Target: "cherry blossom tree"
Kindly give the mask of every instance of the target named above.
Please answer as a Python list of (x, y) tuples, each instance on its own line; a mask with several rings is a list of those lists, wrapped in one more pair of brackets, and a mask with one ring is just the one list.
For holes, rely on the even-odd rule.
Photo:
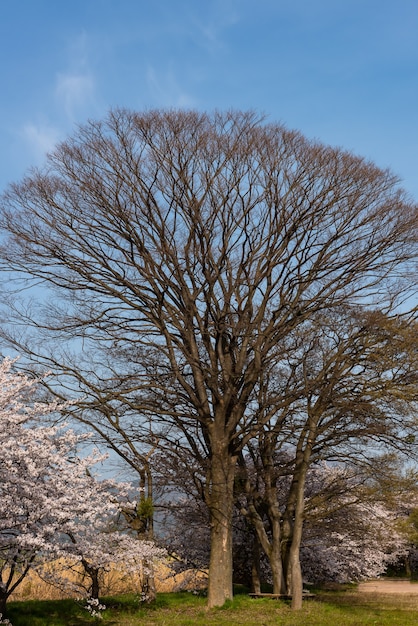
[(94, 452), (81, 457), (78, 450), (89, 435), (76, 433), (61, 426), (47, 426), (41, 421), (45, 416), (62, 408), (55, 402), (48, 404), (36, 401), (37, 380), (13, 372), (14, 361), (6, 358), (0, 365), (0, 444), (2, 452), (0, 463), (0, 612), (4, 615), (7, 600), (31, 568), (40, 568), (53, 559), (64, 557), (67, 563), (78, 561), (92, 580), (88, 593), (97, 598), (99, 591), (97, 573), (112, 562), (129, 569), (139, 567), (141, 561), (162, 553), (149, 542), (142, 542), (117, 528), (115, 522), (122, 511), (133, 506), (128, 499), (129, 486), (109, 480), (98, 480), (90, 469), (105, 458)]
[(140, 574), (140, 592), (141, 600), (146, 602), (149, 600), (146, 582), (149, 574), (149, 566), (156, 558), (165, 556), (165, 549), (157, 548), (153, 542), (147, 541), (140, 541), (137, 537), (126, 534), (119, 529), (115, 530), (101, 519), (100, 508), (96, 512), (97, 516), (96, 523), (87, 526), (80, 525), (77, 535), (71, 534), (64, 538), (57, 552), (62, 558), (56, 560), (52, 563), (47, 562), (38, 568), (38, 573), (44, 580), (61, 589), (68, 592), (86, 595), (95, 600), (99, 599), (105, 574), (111, 570), (120, 572), (126, 575)]
[[(376, 474), (371, 481), (365, 474), (352, 467), (336, 466), (323, 463), (311, 468), (308, 477), (305, 496), (305, 521), (300, 553), (302, 571), (305, 579), (311, 582), (333, 581), (338, 582), (355, 582), (379, 576), (384, 573), (389, 565), (395, 563), (408, 552), (408, 541), (399, 526), (399, 519), (404, 519), (407, 502), (416, 501), (416, 494), (409, 489), (410, 478), (400, 475), (393, 475), (392, 490), (389, 495), (378, 483), (378, 471), (379, 459), (375, 458)], [(382, 457), (380, 462), (391, 466), (391, 460), (387, 457)]]

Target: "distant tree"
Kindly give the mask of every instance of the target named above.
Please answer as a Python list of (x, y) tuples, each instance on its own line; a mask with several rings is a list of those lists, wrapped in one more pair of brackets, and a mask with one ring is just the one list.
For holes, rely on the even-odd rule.
[(416, 499), (413, 503), (406, 503), (407, 510), (405, 515), (398, 520), (397, 530), (406, 540), (408, 544), (408, 551), (404, 558), (399, 560), (398, 566), (409, 576), (416, 581), (418, 577), (418, 503)]
[[(344, 308), (321, 314), (303, 325), (288, 338), (287, 347), (283, 346), (283, 362), (281, 376), (292, 382), (294, 403), (267, 425), (257, 438), (247, 443), (247, 453), (252, 461), (250, 465), (242, 454), (240, 460), (240, 477), (246, 500), (241, 509), (256, 527), (261, 546), (271, 562), (275, 593), (290, 593), (294, 604), (302, 602), (302, 574), (300, 558), (305, 512), (306, 483), (311, 464), (322, 460), (347, 461), (360, 467), (371, 463), (382, 450), (394, 450), (411, 457), (416, 456), (415, 434), (417, 425), (415, 407), (418, 379), (418, 346), (415, 320), (397, 316), (389, 317), (380, 312), (359, 308)], [(287, 491), (285, 496), (282, 490), (285, 484)]]
[(44, 171), (35, 171), (20, 184), (12, 185), (3, 199), (0, 220), (4, 237), (0, 252), (3, 268), (23, 280), (42, 289), (41, 303), (13, 301), (4, 317), (17, 324), (10, 333), (4, 324), (4, 339), (60, 376), (55, 391), (85, 395), (80, 418), (90, 420), (110, 441), (114, 432), (124, 451), (154, 433), (161, 445), (187, 444), (205, 465), (205, 500), (210, 510), (211, 542), (208, 606), (222, 605), (232, 594), (232, 520), (236, 463), (241, 450), (292, 399), (266, 383), (266, 371), (273, 371), (282, 361), (282, 340), (317, 313), (348, 303), (373, 301), (376, 307), (391, 308), (411, 291), (409, 262), (416, 260), (416, 209), (398, 187), (394, 175), (344, 151), (308, 141), (298, 133), (264, 121), (251, 112), (208, 113), (180, 111), (138, 113), (116, 109), (102, 122), (91, 122), (52, 153)]
[(370, 578), (375, 578), (385, 573), (389, 565), (395, 563), (408, 552), (408, 542), (399, 529), (399, 520), (404, 518), (408, 497), (412, 503), (417, 497), (409, 488), (411, 480), (396, 473), (396, 466), (386, 457), (375, 460), (376, 464), (385, 463), (389, 466), (386, 473), (393, 478), (393, 493), (388, 495), (378, 482), (379, 476), (371, 478), (352, 467), (331, 466), (324, 464), (313, 467), (308, 475), (305, 500), (305, 518), (301, 548), (301, 565), (304, 578), (308, 581), (315, 583), (327, 581), (345, 582), (356, 582)]
[[(161, 554), (152, 543), (139, 541), (121, 531), (114, 525), (118, 515), (129, 506), (128, 486), (114, 481), (100, 481), (91, 474), (91, 467), (103, 458), (95, 454), (79, 457), (76, 449), (86, 442), (86, 435), (79, 435), (67, 429), (42, 425), (42, 418), (54, 411), (59, 411), (62, 407), (56, 402), (49, 404), (36, 401), (36, 390), (40, 382), (12, 371), (13, 361), (4, 358), (0, 365), (0, 612), (5, 615), (6, 601), (32, 568), (40, 569), (53, 559), (62, 557), (67, 569), (75, 561), (82, 565), (92, 581), (88, 593), (96, 598), (99, 594), (97, 571), (114, 563), (127, 569), (138, 566), (143, 559), (150, 559)], [(53, 575), (55, 582), (61, 578), (56, 569)]]

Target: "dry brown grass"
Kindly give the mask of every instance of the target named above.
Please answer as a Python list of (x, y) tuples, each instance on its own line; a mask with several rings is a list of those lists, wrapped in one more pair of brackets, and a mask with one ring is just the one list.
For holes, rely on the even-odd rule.
[[(26, 578), (12, 595), (10, 600), (56, 600), (80, 596), (80, 591), (73, 591), (69, 588), (65, 591), (54, 585), (47, 582), (34, 571), (30, 571)], [(156, 568), (156, 582), (157, 592), (174, 592), (183, 589), (188, 589), (200, 587), (205, 584), (205, 577), (203, 573), (198, 573), (192, 570), (179, 574), (174, 574), (167, 564), (158, 564)], [(116, 595), (128, 593), (140, 593), (142, 586), (142, 578), (141, 571), (135, 574), (122, 572), (116, 569), (112, 569), (104, 574), (101, 583), (101, 595)], [(82, 581), (82, 571), (71, 571), (68, 578), (70, 584), (79, 585)], [(59, 566), (59, 561), (51, 564), (51, 570)]]

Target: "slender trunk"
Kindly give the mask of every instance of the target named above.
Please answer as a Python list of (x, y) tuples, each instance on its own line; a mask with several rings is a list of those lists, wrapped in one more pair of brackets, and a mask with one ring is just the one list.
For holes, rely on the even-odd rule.
[(272, 574), (273, 584), (273, 593), (280, 594), (287, 592), (283, 572), (283, 565), (281, 555), (281, 513), (278, 500), (277, 485), (277, 472), (274, 465), (274, 459), (276, 440), (273, 436), (267, 435), (264, 440), (260, 450), (263, 469), (263, 475), (265, 486), (265, 493), (264, 497), (266, 504), (266, 510), (270, 527), (270, 545), (267, 553)]
[(91, 581), (91, 585), (89, 591), (91, 598), (95, 599), (99, 599), (100, 590), (99, 577), (99, 568), (92, 566), (84, 559), (82, 559), (81, 562), (87, 575), (88, 575)]
[(0, 613), (1, 617), (0, 619), (5, 617), (6, 615), (6, 605), (9, 594), (6, 592), (0, 589)]
[(414, 571), (412, 566), (411, 565), (411, 554), (410, 551), (405, 559), (405, 572), (407, 577), (411, 579), (415, 579), (415, 571)]
[(212, 454), (210, 474), (210, 490), (208, 503), (210, 512), (211, 542), (208, 589), (208, 608), (224, 605), (226, 601), (232, 599), (233, 595), (232, 532), (232, 517), (234, 500), (233, 489), (236, 459), (230, 456), (227, 446), (218, 446), (216, 451)]
[[(142, 579), (142, 591), (145, 603), (152, 603), (156, 598), (155, 570), (153, 560), (143, 559), (142, 564), (142, 570), (143, 574)], [(144, 532), (138, 533), (138, 540), (153, 541), (154, 539), (153, 524), (153, 516), (152, 514), (149, 520), (149, 524)]]
[(91, 570), (90, 575), (92, 580), (91, 593), (91, 597), (95, 599), (99, 599), (100, 586), (99, 585), (99, 569), (95, 568)]
[(300, 477), (298, 483), (298, 489), (296, 506), (293, 510), (293, 520), (291, 525), (285, 524), (282, 559), (284, 567), (286, 588), (286, 593), (292, 597), (292, 609), (300, 609), (302, 605), (303, 582), (300, 561), (300, 549), (302, 537), (303, 525), (304, 499), (304, 488), (305, 480)]
[(300, 560), (300, 550), (303, 520), (299, 517), (295, 522), (294, 531), (289, 553), (288, 569), (287, 574), (287, 582), (288, 592), (292, 597), (292, 601), (291, 605), (292, 609), (297, 610), (302, 609), (303, 585), (302, 574)]
[[(153, 602), (156, 598), (155, 570), (153, 560), (143, 560), (143, 567), (144, 574), (143, 579), (143, 592), (146, 602), (149, 603)], [(152, 504), (153, 500), (153, 485), (151, 469), (148, 459), (143, 463), (144, 467), (144, 471), (141, 477), (141, 486), (143, 489), (143, 493), (147, 493), (147, 498)], [(145, 530), (143, 539), (150, 541), (154, 541), (154, 521), (153, 508), (152, 506), (145, 522)]]
[[(140, 497), (138, 505), (135, 511), (128, 510), (122, 512), (130, 528), (136, 532), (139, 541), (154, 541), (153, 492), (153, 485), (151, 469), (148, 461), (148, 457), (143, 456), (139, 456), (140, 462), (136, 468), (140, 478), (139, 486), (140, 490)], [(152, 603), (156, 598), (155, 571), (153, 560), (142, 559), (142, 594), (146, 603)]]
[(300, 560), (300, 550), (302, 539), (304, 516), (304, 496), (307, 474), (311, 458), (312, 448), (315, 441), (318, 421), (319, 417), (323, 414), (323, 407), (318, 400), (313, 406), (309, 398), (308, 403), (308, 412), (309, 418), (299, 438), (296, 453), (294, 473), (289, 493), (288, 504), (283, 521), (284, 549), (287, 555), (284, 559), (287, 593), (292, 596), (292, 609), (297, 610), (302, 608), (303, 584)]
[(0, 614), (5, 618), (7, 600), (22, 582), (28, 573), (35, 558), (37, 553), (33, 551), (32, 555), (26, 555), (25, 564), (23, 564), (20, 558), (23, 550), (17, 549), (13, 558), (11, 558), (8, 564), (9, 568), (6, 575), (6, 579), (4, 581), (3, 576), (4, 571), (2, 567), (0, 574)]
[(283, 566), (281, 554), (281, 538), (280, 511), (278, 505), (276, 488), (267, 491), (268, 503), (267, 510), (270, 523), (271, 535), (271, 542), (270, 549), (268, 553), (269, 562), (272, 574), (273, 584), (273, 593), (278, 594), (285, 593), (286, 587), (283, 572)]
[[(256, 533), (257, 542), (269, 560), (273, 583), (273, 593), (278, 594), (286, 593), (285, 579), (284, 581), (282, 560), (280, 534), (280, 523), (272, 523), (273, 520), (270, 518), (271, 537), (269, 538), (265, 529), (263, 521), (256, 511), (254, 506), (250, 506), (251, 512), (247, 514), (249, 519), (254, 526)], [(258, 561), (260, 558), (260, 552), (258, 549)], [(255, 594), (258, 592), (254, 590)]]
[[(295, 471), (293, 483), (291, 488), (292, 494), (291, 501), (291, 505), (287, 511), (284, 535), (285, 540), (284, 544), (286, 553), (284, 560), (287, 593), (292, 596), (292, 609), (298, 610), (302, 608), (303, 582), (300, 561), (300, 550), (302, 539), (304, 512), (304, 494), (308, 464), (308, 454), (305, 450), (305, 457)], [(292, 523), (288, 520), (291, 515), (293, 518)]]
[[(263, 504), (263, 511), (261, 512), (258, 507), (254, 495), (253, 487), (246, 473), (247, 469), (243, 457), (239, 458), (241, 472), (241, 476), (244, 480), (244, 490), (246, 495), (247, 507), (240, 510), (254, 527), (257, 542), (264, 552), (269, 561), (273, 582), (273, 593), (277, 594), (281, 594), (286, 592), (283, 570), (281, 550), (281, 515), (277, 498), (277, 492), (276, 483), (273, 478), (274, 474), (274, 467), (270, 457), (265, 454), (264, 459), (264, 470), (263, 477), (265, 486), (265, 490)], [(264, 515), (267, 515), (270, 529), (270, 534), (266, 532)]]
[(153, 562), (148, 560), (144, 559), (142, 564), (143, 566), (143, 576), (142, 591), (145, 603), (149, 603), (153, 602), (156, 598), (156, 592), (155, 577), (154, 566)]
[(252, 554), (252, 565), (251, 572), (252, 592), (256, 594), (261, 593), (260, 568), (260, 543), (258, 539), (257, 533), (255, 533)]

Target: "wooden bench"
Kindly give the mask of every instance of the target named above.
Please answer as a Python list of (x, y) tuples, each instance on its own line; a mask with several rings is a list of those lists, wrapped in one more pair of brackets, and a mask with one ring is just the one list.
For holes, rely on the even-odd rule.
[[(263, 598), (280, 599), (291, 600), (292, 596), (288, 594), (284, 594), (264, 593), (249, 593), (249, 596), (253, 598)], [(310, 598), (315, 597), (315, 594), (308, 592), (303, 591), (302, 598)]]

